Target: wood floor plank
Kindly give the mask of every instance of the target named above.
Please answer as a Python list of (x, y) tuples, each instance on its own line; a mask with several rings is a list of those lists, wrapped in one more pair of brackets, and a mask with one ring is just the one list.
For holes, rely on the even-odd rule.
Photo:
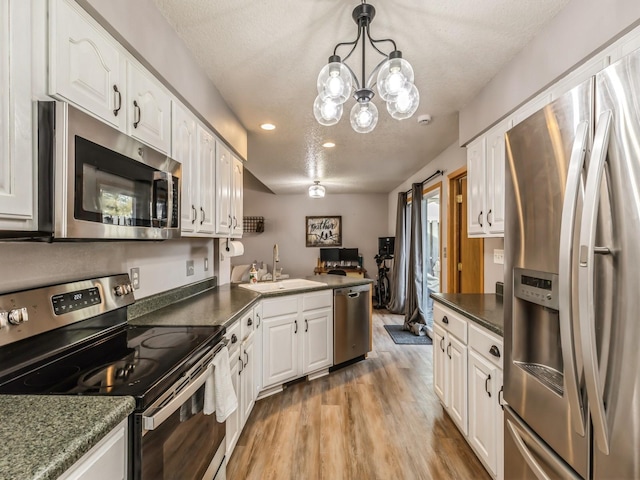
[(227, 466), (228, 480), (262, 479), (293, 480), (355, 480), (392, 479), (415, 480), (471, 479), (490, 480), (489, 476), (440, 404), (433, 390), (432, 347), (423, 345), (396, 345), (384, 329), (383, 324), (402, 324), (404, 317), (377, 310), (374, 314), (373, 336), (373, 350), (365, 360), (333, 372), (329, 375), (312, 381), (293, 384), (280, 393), (257, 402)]

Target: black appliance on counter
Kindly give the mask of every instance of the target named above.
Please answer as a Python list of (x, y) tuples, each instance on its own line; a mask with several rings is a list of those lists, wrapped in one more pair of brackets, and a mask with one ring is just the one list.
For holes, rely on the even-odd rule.
[[(204, 415), (202, 408), (204, 403), (205, 381), (213, 372), (212, 359), (221, 349), (226, 348), (225, 329), (219, 326), (135, 326), (127, 324), (127, 306), (135, 301), (128, 275), (122, 274), (0, 295), (0, 394), (95, 395), (132, 396), (136, 401), (135, 411), (129, 418), (129, 478), (140, 479), (175, 478), (186, 479), (225, 478), (225, 424), (216, 422), (215, 415)], [(198, 442), (182, 442), (182, 438), (200, 438)], [(165, 455), (166, 445), (172, 446), (171, 455)]]

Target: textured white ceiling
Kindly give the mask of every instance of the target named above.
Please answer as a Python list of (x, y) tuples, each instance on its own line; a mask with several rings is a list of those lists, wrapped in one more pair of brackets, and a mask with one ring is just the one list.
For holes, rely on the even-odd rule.
[[(358, 0), (153, 0), (191, 50), (249, 133), (247, 168), (275, 193), (304, 193), (313, 180), (319, 179), (327, 188), (327, 193), (388, 192), (425, 165), (457, 139), (459, 110), (570, 0), (372, 0), (377, 12), (369, 30), (374, 38), (393, 38), (405, 57), (413, 66), (420, 95), (420, 106), (413, 118), (402, 121), (392, 120), (379, 98), (373, 98), (379, 109), (379, 123), (371, 134), (357, 134), (350, 128), (348, 115), (354, 100), (347, 101), (341, 122), (331, 127), (320, 126), (314, 119), (312, 105), (316, 94), (316, 77), (338, 42), (354, 40), (358, 31), (350, 15)], [(368, 49), (366, 59), (368, 72), (383, 58)], [(434, 119), (429, 126), (417, 125), (416, 116), (430, 113)], [(360, 54), (355, 54), (347, 63), (360, 75)], [(277, 130), (270, 132), (262, 131), (258, 126), (265, 122), (277, 124)], [(320, 145), (329, 139), (338, 145), (329, 151)]]

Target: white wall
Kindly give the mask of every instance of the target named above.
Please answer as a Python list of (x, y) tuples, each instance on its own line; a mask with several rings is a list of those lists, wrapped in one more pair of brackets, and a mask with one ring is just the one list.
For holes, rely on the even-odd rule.
[[(375, 278), (377, 268), (373, 257), (377, 252), (378, 237), (387, 236), (387, 194), (356, 194), (333, 195), (328, 190), (325, 199), (312, 199), (305, 195), (275, 195), (271, 193), (249, 189), (245, 184), (244, 197), (244, 216), (265, 216), (265, 233), (245, 235), (242, 240), (245, 248), (245, 255), (232, 258), (232, 265), (250, 264), (253, 260), (264, 261), (271, 270), (273, 246), (276, 242), (279, 246), (280, 258), (279, 266), (292, 277), (303, 277), (312, 275), (319, 256), (319, 248), (306, 247), (305, 234), (305, 216), (342, 215), (342, 248), (359, 248), (359, 253), (363, 255), (364, 266), (370, 278)], [(220, 284), (225, 280), (220, 277)]]
[[(448, 237), (448, 224), (447, 220), (448, 214), (448, 200), (449, 196), (447, 175), (466, 165), (466, 149), (459, 147), (457, 140), (437, 157), (388, 194), (388, 235), (395, 236), (395, 228), (398, 193), (402, 191), (406, 191), (411, 189), (411, 184), (423, 180), (438, 170), (444, 170), (445, 174), (434, 179), (425, 185), (427, 187), (442, 181), (441, 202), (442, 200), (441, 237), (441, 243), (443, 247), (447, 247)], [(447, 262), (448, 253), (441, 258), (441, 285), (446, 288), (447, 282)]]
[[(0, 292), (6, 292), (63, 282), (120, 273), (128, 273), (131, 267), (140, 267), (141, 289), (134, 291), (137, 299), (214, 276), (214, 261), (213, 240), (202, 239), (181, 239), (161, 242), (80, 242), (39, 243), (27, 242), (0, 242), (0, 256), (3, 274), (0, 278)], [(189, 258), (194, 260), (194, 275), (186, 276), (186, 262)], [(204, 260), (207, 256), (209, 263), (209, 271), (204, 272)]]
[(497, 281), (504, 282), (504, 265), (494, 263), (494, 249), (504, 250), (504, 238), (486, 238), (484, 241), (484, 293), (495, 293), (495, 284)]
[(197, 111), (236, 151), (242, 158), (247, 159), (247, 132), (195, 59), (184, 43), (155, 6), (152, 0), (77, 0), (80, 4), (119, 40), (130, 48), (135, 56), (148, 68), (169, 84), (177, 95), (181, 97)]
[(473, 100), (460, 111), (459, 122), (460, 128), (459, 135), (460, 145), (464, 144), (553, 82), (553, 81), (639, 23), (640, 13), (640, 2), (636, 0), (573, 0), (504, 68), (491, 80)]

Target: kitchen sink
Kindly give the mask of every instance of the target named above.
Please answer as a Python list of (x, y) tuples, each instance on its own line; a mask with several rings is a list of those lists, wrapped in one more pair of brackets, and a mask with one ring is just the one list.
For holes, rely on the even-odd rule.
[(239, 284), (240, 287), (262, 293), (279, 292), (319, 287), (326, 287), (327, 283), (301, 279), (285, 279), (277, 282), (266, 281), (254, 284)]

